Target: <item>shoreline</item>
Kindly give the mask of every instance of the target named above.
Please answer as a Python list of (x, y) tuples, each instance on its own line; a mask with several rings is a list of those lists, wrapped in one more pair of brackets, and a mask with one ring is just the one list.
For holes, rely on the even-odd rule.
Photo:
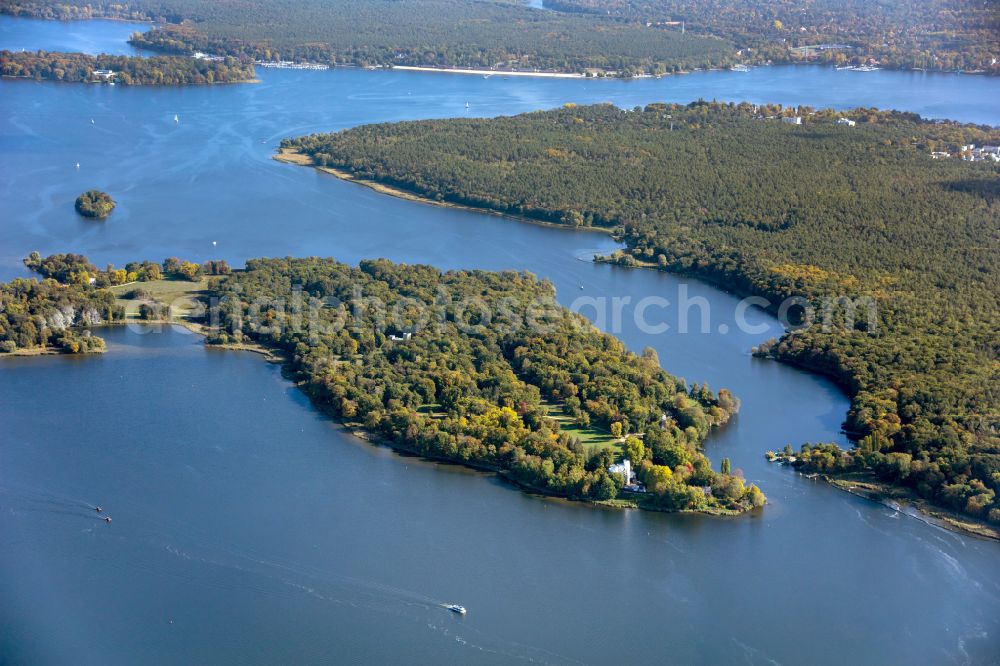
[[(194, 83), (160, 84), (135, 83), (129, 84), (119, 84), (123, 87), (128, 88), (140, 87), (145, 88), (174, 88), (229, 85), (256, 84), (262, 83), (261, 79), (254, 78), (235, 81), (216, 82)], [(0, 76), (0, 80), (23, 81), (28, 81), (42, 83), (98, 85), (109, 85), (109, 82), (96, 80), (78, 81), (43, 78), (37, 78), (33, 76), (21, 76), (4, 74)], [(131, 57), (142, 57), (140, 56), (127, 56)]]
[[(305, 382), (298, 382), (291, 378), (291, 358), (282, 350), (253, 342), (218, 344), (209, 344), (203, 340), (203, 349), (246, 352), (258, 354), (267, 362), (282, 365), (282, 375), (309, 398), (310, 406), (338, 425), (341, 431), (369, 444), (391, 448), (398, 454), (417, 457), (428, 462), (458, 466), (484, 473), (494, 475), (518, 491), (545, 498), (600, 508), (620, 510), (634, 509), (666, 513), (700, 515), (731, 518), (754, 513), (755, 509), (740, 511), (722, 508), (703, 510), (673, 510), (645, 505), (640, 494), (630, 493), (625, 496), (601, 501), (569, 497), (547, 489), (531, 485), (514, 478), (505, 469), (492, 465), (459, 460), (425, 454), (378, 433), (365, 429), (362, 422), (344, 420), (314, 399)], [(204, 324), (184, 318), (163, 319), (158, 318), (149, 320), (127, 319), (82, 328), (86, 330), (123, 327), (132, 325), (147, 326), (178, 326), (205, 338), (211, 332)], [(108, 348), (80, 354), (68, 354), (51, 347), (18, 350), (11, 353), (0, 354), (0, 357), (80, 356), (107, 353)]]
[[(732, 518), (754, 513), (757, 509), (749, 509), (742, 511), (721, 508), (705, 510), (673, 510), (645, 505), (640, 494), (630, 493), (625, 497), (599, 501), (571, 497), (515, 479), (505, 469), (492, 465), (459, 460), (425, 454), (378, 433), (365, 429), (361, 422), (344, 420), (313, 398), (306, 383), (293, 381), (289, 376), (284, 377), (309, 398), (311, 407), (337, 424), (342, 432), (371, 445), (388, 447), (400, 455), (414, 456), (431, 463), (453, 465), (496, 476), (516, 490), (545, 498), (600, 508), (620, 510), (633, 509), (665, 513), (698, 515)], [(289, 355), (281, 350), (253, 343), (203, 344), (205, 350), (245, 351), (262, 355), (267, 362), (281, 364), (283, 376), (291, 369)], [(160, 324), (181, 326), (199, 335), (208, 336), (208, 331), (204, 325), (193, 321), (146, 320), (139, 322), (135, 321), (117, 322), (113, 325), (134, 324)]]
[[(585, 73), (554, 70), (529, 71), (521, 70), (497, 70), (481, 68), (444, 67), (421, 65), (397, 65), (389, 63), (367, 67), (371, 69), (392, 69), (406, 71), (489, 76), (515, 76), (519, 77), (613, 79), (627, 80), (641, 78), (656, 78), (701, 72), (729, 71), (730, 65), (719, 65), (664, 72), (660, 74), (646, 72), (639, 75), (629, 76), (621, 75), (607, 76), (603, 75), (589, 76)], [(85, 17), (73, 17), (65, 18), (41, 16), (29, 13), (15, 13), (8, 11), (0, 11), (0, 15), (17, 19), (21, 18), (34, 20), (55, 21), (64, 23), (96, 20), (111, 21), (141, 25), (153, 30), (176, 25), (168, 22), (161, 23), (152, 18), (140, 19), (98, 14)], [(879, 69), (886, 71), (974, 76), (978, 75), (991, 77), (1000, 75), (989, 70), (943, 70), (914, 67), (879, 65)], [(792, 65), (809, 65), (835, 69), (839, 65), (831, 62), (815, 62), (799, 58), (788, 57), (781, 60), (775, 60), (749, 65), (753, 68)], [(325, 64), (331, 69), (342, 67), (361, 67), (353, 64), (335, 64), (306, 61), (306, 64)]]
[(863, 479), (856, 476), (846, 475), (842, 477), (821, 474), (817, 477), (837, 489), (863, 499), (874, 502), (915, 519), (928, 525), (952, 532), (989, 541), (1000, 542), (1000, 531), (984, 522), (932, 504), (926, 500), (917, 497), (906, 489), (899, 488), (871, 479)]
[[(518, 491), (546, 499), (599, 508), (619, 510), (633, 509), (672, 514), (704, 515), (717, 518), (722, 517), (736, 517), (754, 513), (756, 509), (738, 511), (729, 509), (697, 510), (675, 510), (646, 506), (638, 499), (642, 495), (630, 492), (626, 497), (607, 500), (594, 500), (574, 498), (523, 482), (512, 477), (507, 470), (493, 465), (455, 460), (445, 457), (429, 455), (418, 451), (378, 433), (366, 430), (361, 422), (347, 421), (338, 417), (322, 405), (314, 401), (308, 390), (301, 384), (293, 382), (310, 400), (310, 405), (339, 426), (342, 431), (357, 439), (374, 446), (383, 446), (391, 449), (399, 455), (416, 457), (430, 463), (456, 466), (495, 476)], [(205, 345), (211, 347), (217, 345)], [(287, 356), (283, 362), (287, 362)]]
[(369, 188), (378, 193), (417, 203), (478, 213), (491, 215), (538, 226), (573, 231), (613, 235), (614, 229), (590, 226), (575, 227), (494, 210), (446, 201), (439, 201), (425, 197), (415, 192), (385, 184), (375, 180), (360, 178), (345, 170), (334, 167), (316, 165), (308, 155), (289, 149), (280, 148), (278, 152), (272, 155), (272, 159), (282, 163), (311, 168), (345, 181)]
[(60, 356), (83, 357), (91, 355), (106, 353), (106, 349), (93, 350), (75, 353), (65, 352), (55, 347), (49, 346), (43, 347), (19, 348), (11, 352), (0, 353), (0, 359), (9, 358), (24, 358), (48, 356)]
[[(589, 78), (584, 74), (572, 72), (544, 71), (499, 70), (483, 69), (467, 69), (455, 67), (440, 67), (405, 65), (392, 65), (387, 69), (409, 71), (456, 74), (479, 75), (486, 77), (495, 75), (502, 76), (557, 78)], [(592, 78), (602, 78), (600, 77), (588, 77)]]

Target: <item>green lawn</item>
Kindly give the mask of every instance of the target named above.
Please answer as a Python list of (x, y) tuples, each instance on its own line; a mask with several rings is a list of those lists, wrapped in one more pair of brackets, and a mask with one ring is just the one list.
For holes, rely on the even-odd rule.
[(441, 408), (440, 404), (436, 403), (430, 403), (420, 406), (417, 410), (418, 413), (430, 416), (432, 418), (439, 419), (444, 417), (444, 413)]
[(546, 404), (549, 417), (559, 422), (561, 430), (580, 439), (581, 443), (590, 451), (606, 447), (612, 447), (617, 451), (621, 450), (620, 443), (608, 432), (593, 426), (585, 428), (574, 422), (571, 417), (564, 414), (560, 405)]
[(200, 310), (198, 299), (199, 295), (207, 289), (209, 277), (203, 276), (198, 281), (192, 282), (185, 280), (166, 279), (146, 282), (137, 282), (114, 286), (108, 289), (118, 298), (118, 303), (125, 306), (127, 311), (127, 320), (139, 319), (138, 312), (139, 305), (147, 299), (122, 299), (122, 295), (134, 289), (140, 289), (150, 294), (150, 298), (160, 303), (170, 305), (172, 316), (179, 319), (187, 319), (195, 312)]

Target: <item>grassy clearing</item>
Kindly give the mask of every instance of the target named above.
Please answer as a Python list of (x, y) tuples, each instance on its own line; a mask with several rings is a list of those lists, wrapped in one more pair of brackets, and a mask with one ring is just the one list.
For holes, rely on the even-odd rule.
[[(202, 307), (199, 299), (207, 290), (209, 277), (204, 276), (195, 282), (184, 280), (166, 279), (154, 281), (129, 283), (108, 288), (116, 297), (118, 303), (126, 307), (126, 321), (139, 321), (139, 305), (145, 302), (153, 301), (171, 306), (171, 318), (185, 321), (201, 313)], [(148, 293), (150, 297), (141, 299), (126, 299), (121, 296), (135, 289), (139, 289)]]
[(420, 406), (417, 410), (417, 412), (435, 419), (440, 419), (444, 417), (445, 413), (442, 409), (440, 404), (436, 403), (430, 403)]
[(563, 413), (561, 405), (546, 404), (548, 417), (558, 421), (562, 431), (580, 439), (581, 443), (590, 451), (606, 447), (611, 447), (620, 452), (621, 448), (621, 442), (612, 437), (610, 433), (594, 426), (584, 427), (574, 422), (572, 418)]

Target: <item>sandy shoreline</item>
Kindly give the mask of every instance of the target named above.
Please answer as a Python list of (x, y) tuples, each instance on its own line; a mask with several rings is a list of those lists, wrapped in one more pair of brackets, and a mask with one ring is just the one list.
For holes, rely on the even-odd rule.
[(585, 78), (585, 74), (563, 72), (541, 71), (515, 71), (479, 69), (445, 68), (422, 66), (393, 65), (391, 69), (398, 70), (441, 73), (462, 74), (489, 76), (502, 76), (537, 77), (554, 78)]
[(588, 226), (575, 227), (493, 210), (444, 201), (437, 201), (406, 190), (390, 186), (377, 181), (360, 178), (347, 171), (333, 167), (316, 166), (310, 156), (288, 149), (281, 149), (271, 157), (277, 161), (294, 165), (310, 167), (343, 180), (367, 187), (379, 193), (423, 204), (465, 210), (481, 214), (498, 216), (533, 225), (580, 232), (591, 232), (612, 235), (613, 229), (600, 227)]

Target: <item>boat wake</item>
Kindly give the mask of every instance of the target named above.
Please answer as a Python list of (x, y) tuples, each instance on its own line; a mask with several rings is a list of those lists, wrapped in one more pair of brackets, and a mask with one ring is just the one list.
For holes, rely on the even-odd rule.
[(103, 521), (105, 517), (94, 503), (85, 500), (43, 490), (5, 484), (0, 486), (0, 509), (15, 515), (27, 513), (41, 513), (53, 515), (62, 515), (83, 518), (94, 521)]

